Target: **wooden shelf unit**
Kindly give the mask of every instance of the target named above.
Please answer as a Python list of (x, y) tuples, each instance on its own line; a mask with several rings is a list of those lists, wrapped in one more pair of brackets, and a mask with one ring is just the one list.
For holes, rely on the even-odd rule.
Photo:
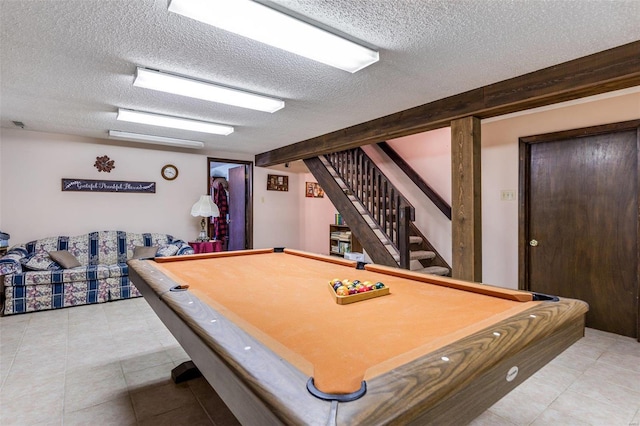
[(349, 227), (345, 225), (336, 225), (332, 224), (329, 225), (330, 229), (329, 254), (337, 256), (344, 257), (344, 253), (355, 252), (363, 253), (362, 244), (353, 236)]

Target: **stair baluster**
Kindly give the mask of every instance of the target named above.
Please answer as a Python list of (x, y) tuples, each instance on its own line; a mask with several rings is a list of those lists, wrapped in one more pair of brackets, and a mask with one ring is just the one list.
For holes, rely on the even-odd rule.
[(414, 218), (414, 208), (401, 194), (360, 148), (353, 149), (325, 155), (325, 158), (331, 165), (346, 185), (349, 192), (358, 198), (371, 217), (398, 251), (400, 259), (399, 264), (402, 268), (408, 269), (410, 261), (409, 246), (409, 229), (410, 223)]

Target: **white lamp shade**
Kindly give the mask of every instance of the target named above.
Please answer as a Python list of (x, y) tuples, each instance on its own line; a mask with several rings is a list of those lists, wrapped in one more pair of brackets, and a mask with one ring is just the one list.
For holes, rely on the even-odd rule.
[(209, 195), (202, 195), (198, 201), (192, 206), (191, 213), (192, 216), (213, 217), (219, 217), (220, 214), (218, 206), (214, 203)]

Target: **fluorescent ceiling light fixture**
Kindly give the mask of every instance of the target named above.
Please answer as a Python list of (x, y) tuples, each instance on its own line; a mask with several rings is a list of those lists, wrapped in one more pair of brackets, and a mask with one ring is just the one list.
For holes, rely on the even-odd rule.
[(378, 52), (348, 40), (254, 1), (246, 0), (172, 0), (168, 9), (170, 11), (255, 40), (323, 63), (353, 73), (379, 60)]
[(213, 102), (222, 103), (230, 105), (272, 113), (283, 108), (285, 103), (282, 100), (213, 84), (153, 70), (138, 67), (134, 81), (134, 86), (200, 99)]
[(114, 130), (109, 130), (109, 136), (114, 138), (132, 140), (148, 143), (181, 147), (198, 149), (205, 147), (203, 142), (180, 139), (158, 136), (127, 132)]
[(188, 119), (151, 113), (137, 111), (119, 108), (118, 111), (117, 120), (145, 124), (186, 130), (213, 134), (224, 135), (231, 134), (235, 129), (231, 126), (208, 122)]

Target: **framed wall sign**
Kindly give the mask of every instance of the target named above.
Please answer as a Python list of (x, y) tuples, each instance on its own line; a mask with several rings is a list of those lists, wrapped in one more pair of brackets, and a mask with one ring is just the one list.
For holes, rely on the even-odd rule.
[(62, 191), (91, 192), (110, 192), (133, 193), (156, 193), (156, 182), (122, 181), (98, 180), (62, 178)]
[(280, 191), (288, 191), (288, 176), (280, 175), (273, 175), (269, 174), (267, 181), (267, 190)]

